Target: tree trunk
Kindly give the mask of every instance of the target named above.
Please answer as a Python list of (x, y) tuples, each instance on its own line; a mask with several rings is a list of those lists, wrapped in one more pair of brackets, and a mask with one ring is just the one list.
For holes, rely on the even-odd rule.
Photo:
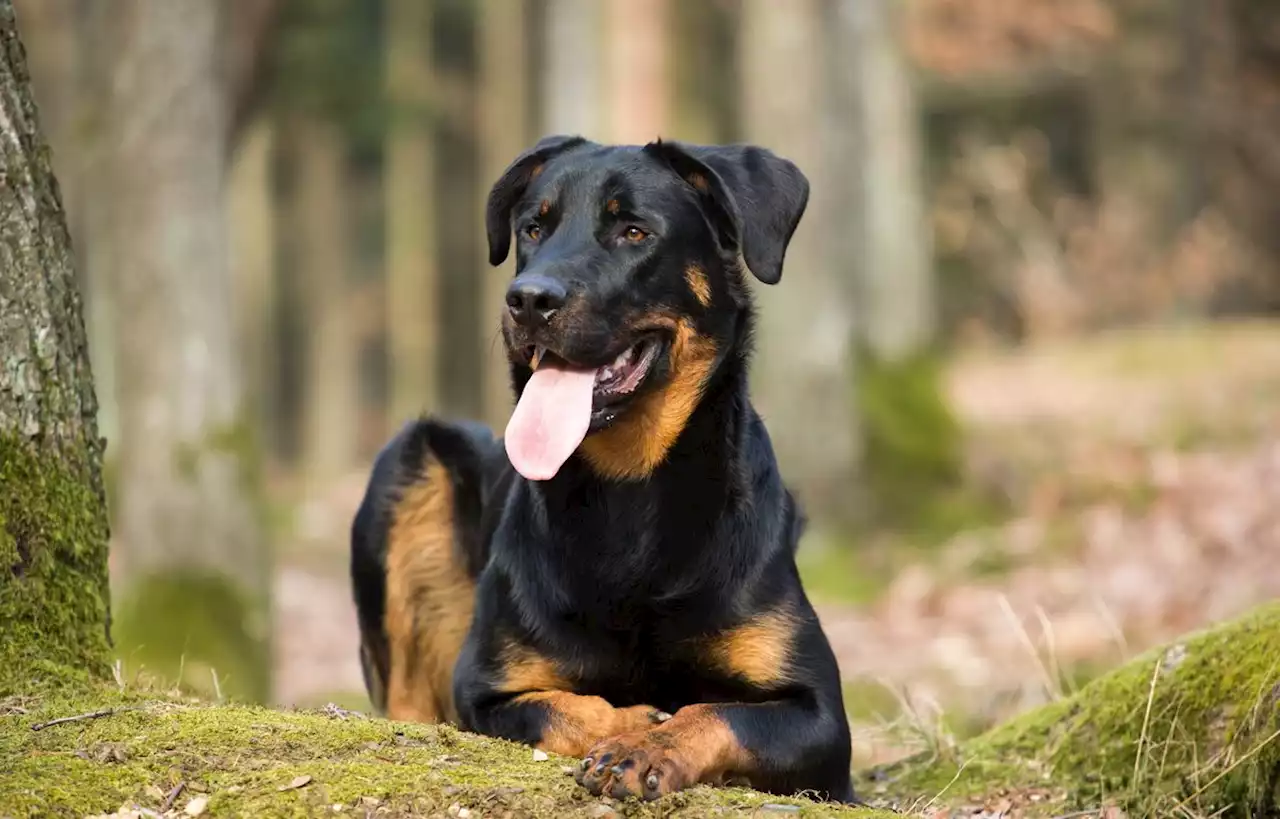
[(862, 485), (867, 491), (863, 512), (886, 523), (925, 513), (935, 490), (950, 487), (959, 470), (959, 430), (946, 405), (935, 354), (936, 298), (931, 239), (924, 197), (920, 123), (899, 29), (900, 4), (894, 0), (835, 0), (828, 23), (827, 163), (841, 173), (830, 175), (829, 267), (855, 277), (858, 340), (854, 381), (860, 421)]
[(303, 411), (304, 433), (301, 463), (308, 484), (315, 489), (337, 478), (353, 466), (358, 425), (358, 356), (349, 306), (351, 293), (347, 274), (352, 262), (348, 233), (352, 220), (343, 203), (350, 200), (345, 181), (345, 159), (342, 133), (336, 125), (310, 117), (293, 131), (296, 158), (295, 219), (297, 266), (305, 284), (301, 292), (307, 329)]
[(440, 292), (436, 235), (434, 131), (431, 118), (430, 93), (433, 83), (431, 37), (431, 4), (415, 0), (389, 0), (386, 9), (386, 78), (391, 117), (387, 140), (384, 183), (386, 192), (388, 345), (390, 360), (390, 423), (392, 429), (424, 411), (439, 411), (439, 384)]
[[(529, 119), (528, 92), (525, 81), (528, 65), (525, 37), (526, 9), (524, 0), (482, 0), (479, 12), (479, 104), (478, 109), (480, 150), (479, 175), (482, 203), (487, 197), (489, 189), (509, 163), (530, 144), (524, 125)], [(483, 365), (483, 418), (501, 432), (509, 418), (513, 403), (509, 368), (500, 338), (499, 321), (514, 263), (510, 257), (501, 270), (489, 267), (487, 246), (479, 252), (481, 284), (478, 321)], [(477, 241), (484, 243), (484, 230), (476, 230)]]
[(853, 113), (842, 138), (835, 139), (831, 159), (853, 164), (852, 173), (842, 175), (837, 187), (849, 187), (852, 194), (838, 210), (861, 223), (857, 229), (835, 232), (856, 240), (845, 245), (832, 258), (837, 265), (859, 274), (860, 335), (879, 358), (894, 362), (916, 354), (933, 343), (936, 323), (930, 228), (925, 216), (920, 125), (911, 82), (899, 35), (900, 4), (892, 0), (838, 0), (835, 19), (829, 29), (834, 35), (831, 51), (838, 82), (830, 108)]
[(644, 144), (661, 136), (670, 124), (670, 83), (668, 79), (668, 18), (670, 10), (667, 0), (607, 0), (605, 5), (608, 32), (607, 63), (605, 98), (608, 102), (609, 141), (625, 144)]
[(225, 206), (227, 100), (219, 78), (219, 3), (134, 0), (114, 4), (113, 93), (108, 121), (112, 201), (113, 302), (122, 313), (116, 329), (120, 443), (115, 525), (118, 538), (118, 639), (123, 658), (165, 678), (250, 698), (268, 696), (268, 562), (257, 513), (256, 457), (235, 348)]
[(58, 673), (58, 668), (105, 672), (108, 659), (107, 516), (101, 476), (103, 443), (97, 433), (95, 396), (65, 214), (38, 119), (11, 1), (0, 0), (0, 197), (0, 619), (5, 632), (0, 644), (0, 698)]
[(599, 0), (546, 0), (546, 9), (543, 22), (545, 43), (541, 78), (542, 116), (541, 130), (543, 134), (576, 134), (591, 139), (603, 139), (605, 128), (602, 90), (600, 83), (603, 71), (602, 40), (603, 33), (602, 6)]
[(240, 358), (246, 365), (246, 403), (252, 409), (251, 423), (258, 430), (272, 430), (277, 360), (277, 346), (272, 330), (276, 277), (276, 214), (273, 179), (278, 129), (272, 117), (261, 116), (246, 124), (233, 154), (229, 183), (230, 256), (233, 273), (237, 347)]
[(853, 272), (831, 262), (823, 238), (837, 228), (830, 206), (832, 180), (824, 161), (820, 126), (823, 108), (821, 63), (824, 41), (819, 0), (744, 0), (739, 65), (745, 139), (767, 147), (796, 162), (812, 183), (809, 205), (786, 254), (784, 279), (777, 285), (754, 288), (759, 305), (759, 328), (752, 394), (767, 423), (784, 475), (818, 523), (842, 524), (850, 513), (859, 453), (850, 350), (853, 328)]

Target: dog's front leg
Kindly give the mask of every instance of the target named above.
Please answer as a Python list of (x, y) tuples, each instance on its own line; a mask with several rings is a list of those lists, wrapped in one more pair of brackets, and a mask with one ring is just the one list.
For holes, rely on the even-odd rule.
[(580, 758), (595, 744), (606, 737), (630, 734), (652, 727), (671, 717), (655, 708), (643, 705), (616, 708), (602, 697), (578, 694), (567, 691), (531, 691), (470, 708), (467, 728), (488, 735), (525, 743), (548, 752)]
[(594, 794), (623, 798), (634, 795), (650, 800), (700, 783), (719, 784), (745, 783), (762, 790), (786, 794), (808, 789), (829, 800), (848, 801), (854, 799), (849, 774), (850, 745), (847, 725), (841, 724), (839, 712), (825, 707), (810, 693), (794, 698), (763, 703), (695, 704), (683, 708), (661, 726), (603, 739), (588, 749), (575, 777)]

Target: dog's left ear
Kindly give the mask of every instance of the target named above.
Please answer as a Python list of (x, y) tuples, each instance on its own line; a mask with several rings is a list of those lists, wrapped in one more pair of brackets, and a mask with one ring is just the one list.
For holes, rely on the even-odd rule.
[(579, 136), (554, 135), (542, 138), (539, 142), (516, 158), (493, 185), (487, 198), (486, 211), (486, 229), (489, 251), (489, 261), (492, 266), (499, 266), (507, 257), (511, 242), (511, 213), (515, 205), (543, 165), (554, 157), (585, 144), (587, 140)]
[(775, 284), (780, 280), (786, 250), (807, 206), (810, 187), (806, 176), (794, 163), (764, 148), (752, 145), (703, 146), (658, 140), (645, 146), (645, 151), (660, 158), (698, 191), (712, 225), (724, 249), (740, 251), (747, 266), (755, 277), (766, 284)]

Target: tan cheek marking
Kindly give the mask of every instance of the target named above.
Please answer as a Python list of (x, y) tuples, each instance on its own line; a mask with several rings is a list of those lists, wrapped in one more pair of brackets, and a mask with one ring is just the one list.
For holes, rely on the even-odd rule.
[(616, 480), (633, 480), (647, 477), (660, 465), (684, 428), (700, 400), (717, 355), (717, 346), (713, 339), (699, 335), (687, 319), (664, 316), (649, 316), (639, 325), (650, 327), (664, 324), (672, 328), (674, 338), (670, 353), (672, 378), (665, 386), (638, 399), (623, 419), (584, 440), (580, 450), (590, 466), (601, 476)]
[(698, 264), (690, 264), (685, 271), (685, 277), (688, 287), (700, 304), (704, 307), (708, 307), (711, 302), (711, 291), (710, 282), (705, 271)]

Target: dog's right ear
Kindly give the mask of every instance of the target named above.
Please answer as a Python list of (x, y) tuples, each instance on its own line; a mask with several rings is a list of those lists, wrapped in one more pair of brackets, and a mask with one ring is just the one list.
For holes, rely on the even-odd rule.
[(493, 185), (488, 196), (485, 216), (490, 265), (495, 266), (502, 264), (509, 252), (511, 240), (511, 212), (518, 200), (546, 162), (556, 156), (586, 143), (585, 139), (579, 136), (556, 135), (544, 137), (534, 146), (516, 158)]

